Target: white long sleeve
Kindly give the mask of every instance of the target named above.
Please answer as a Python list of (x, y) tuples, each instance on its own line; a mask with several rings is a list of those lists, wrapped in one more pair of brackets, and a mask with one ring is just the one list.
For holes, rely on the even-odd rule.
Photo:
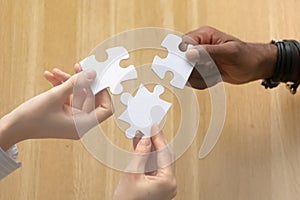
[(14, 145), (6, 152), (4, 152), (0, 147), (0, 180), (8, 175), (21, 166), (21, 163), (16, 162), (15, 160), (18, 154), (18, 151), (16, 146)]

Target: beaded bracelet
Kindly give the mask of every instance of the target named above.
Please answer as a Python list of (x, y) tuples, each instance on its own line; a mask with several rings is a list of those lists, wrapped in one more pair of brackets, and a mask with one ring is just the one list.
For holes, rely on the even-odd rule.
[(295, 94), (300, 83), (300, 44), (298, 41), (294, 40), (288, 40), (278, 41), (272, 40), (272, 42), (271, 43), (277, 46), (277, 59), (275, 69), (272, 77), (263, 80), (262, 84), (266, 89), (269, 88), (273, 88), (278, 86), (281, 82), (286, 83), (287, 88), (289, 89), (292, 94)]

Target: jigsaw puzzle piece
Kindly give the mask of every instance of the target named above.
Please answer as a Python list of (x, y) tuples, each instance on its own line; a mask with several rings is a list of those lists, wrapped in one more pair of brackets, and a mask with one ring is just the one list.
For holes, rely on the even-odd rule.
[(158, 56), (155, 56), (152, 65), (152, 70), (157, 74), (160, 79), (164, 78), (167, 71), (169, 71), (173, 73), (173, 78), (170, 82), (171, 85), (180, 89), (184, 88), (191, 73), (195, 64), (196, 63), (189, 62), (186, 57), (184, 52), (182, 52), (179, 48), (179, 46), (182, 41), (181, 37), (172, 34), (168, 34), (163, 41), (161, 46), (167, 48), (168, 52), (168, 56), (164, 59), (162, 59)]
[(129, 138), (133, 138), (138, 130), (142, 132), (146, 136), (151, 136), (151, 127), (155, 124), (159, 124), (165, 116), (172, 104), (161, 99), (159, 97), (164, 91), (164, 87), (158, 84), (154, 89), (153, 93), (149, 92), (145, 86), (141, 84), (134, 98), (130, 93), (123, 93), (121, 97), (121, 102), (126, 105), (127, 105), (127, 109), (117, 118), (131, 125), (126, 131), (126, 136)]
[(126, 68), (119, 67), (121, 60), (128, 59), (129, 57), (127, 50), (123, 47), (113, 47), (115, 48), (110, 48), (106, 50), (108, 57), (106, 61), (102, 62), (98, 62), (95, 57), (95, 55), (91, 55), (81, 61), (80, 64), (83, 70), (91, 69), (95, 70), (97, 74), (96, 78), (92, 84), (91, 88), (94, 94), (95, 94), (108, 87), (110, 88), (111, 93), (115, 95), (119, 94), (123, 91), (123, 87), (120, 83), (127, 80), (137, 79), (137, 72), (132, 64)]
[(150, 114), (150, 118), (153, 120), (148, 126), (141, 126), (137, 125), (129, 126), (131, 127), (126, 130), (126, 137), (129, 138), (133, 138), (135, 135), (137, 130), (141, 131), (145, 136), (152, 136), (151, 131), (151, 127), (152, 129), (153, 124), (160, 124), (166, 113), (166, 112), (162, 107), (158, 106), (154, 106), (151, 110)]

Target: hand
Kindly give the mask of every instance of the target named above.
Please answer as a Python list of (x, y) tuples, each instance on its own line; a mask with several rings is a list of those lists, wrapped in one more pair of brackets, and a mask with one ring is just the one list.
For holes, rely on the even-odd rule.
[[(150, 172), (141, 174), (139, 173), (126, 173), (121, 179), (114, 194), (114, 199), (119, 200), (170, 200), (176, 196), (176, 188), (175, 167), (174, 163), (169, 165), (161, 168), (159, 168), (155, 171)], [(172, 163), (173, 156), (171, 152), (167, 148), (167, 143), (163, 135), (162, 131), (160, 131), (158, 126), (154, 126), (152, 129), (152, 133), (158, 133), (151, 138), (145, 137), (140, 138), (136, 136), (133, 140), (136, 156), (131, 164), (129, 171), (137, 167), (134, 166), (147, 168), (147, 165), (155, 163), (149, 163), (149, 161), (153, 162), (154, 160), (149, 158), (149, 153), (153, 150), (157, 151), (155, 165), (159, 165), (159, 163)]]
[[(270, 44), (246, 43), (232, 36), (210, 27), (203, 27), (186, 34), (183, 38), (183, 42), (180, 46), (181, 50), (186, 50), (188, 44), (196, 45), (187, 51), (186, 55), (189, 60), (197, 63), (197, 64), (190, 77), (189, 82), (193, 88), (201, 89), (212, 86), (221, 80), (217, 77), (220, 72), (223, 81), (233, 84), (241, 84), (260, 79), (268, 78), (272, 76), (276, 62), (277, 56), (277, 46)], [(199, 68), (208, 67), (204, 65), (206, 61), (211, 60), (206, 52), (208, 52), (214, 62), (208, 64), (216, 66), (214, 72), (205, 71), (200, 73), (204, 76), (199, 75)], [(208, 84), (204, 83), (203, 76), (205, 80), (207, 80)]]
[[(74, 122), (77, 126), (77, 135), (81, 136), (88, 130), (95, 125), (103, 121), (113, 114), (113, 108), (110, 96), (107, 89), (101, 91), (94, 96), (90, 89), (90, 83), (86, 86), (80, 78), (75, 85), (73, 91), (73, 97), (71, 102), (70, 97), (66, 99), (65, 104), (72, 105), (73, 113), (80, 113), (73, 116)], [(45, 71), (44, 76), (54, 87), (61, 84), (68, 80), (71, 76), (68, 74), (56, 68), (51, 71), (53, 72)], [(79, 73), (83, 70), (79, 64), (75, 64), (74, 69), (75, 73)], [(89, 120), (85, 120), (89, 118), (87, 118), (82, 111), (89, 112), (91, 119)], [(91, 113), (90, 112), (94, 110), (96, 111)], [(94, 116), (94, 119), (91, 118)]]
[[(56, 76), (57, 80), (61, 80), (60, 85), (56, 84), (57, 86), (29, 100), (22, 104), (10, 113), (2, 118), (0, 122), (0, 146), (3, 150), (7, 150), (11, 146), (22, 140), (37, 138), (52, 138), (75, 139), (79, 139), (78, 131), (84, 132), (106, 119), (112, 114), (112, 109), (110, 97), (106, 90), (104, 90), (97, 94), (95, 98), (90, 89), (90, 85), (96, 76), (95, 71), (87, 71), (72, 76), (72, 77), (66, 75), (64, 79), (60, 76)], [(70, 97), (73, 96), (73, 101), (71, 104)], [(78, 126), (83, 129), (78, 130)]]

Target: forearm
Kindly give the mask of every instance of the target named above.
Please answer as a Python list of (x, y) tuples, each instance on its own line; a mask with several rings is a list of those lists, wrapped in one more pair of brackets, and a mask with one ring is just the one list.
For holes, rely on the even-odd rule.
[(10, 147), (24, 139), (22, 136), (22, 132), (26, 131), (24, 129), (23, 131), (18, 122), (18, 121), (17, 117), (13, 116), (15, 115), (11, 113), (7, 115), (0, 119), (0, 148), (1, 146), (2, 150), (7, 151)]
[(16, 146), (12, 146), (17, 143), (21, 140), (19, 136), (20, 136), (20, 132), (17, 130), (19, 126), (15, 117), (10, 113), (2, 118), (0, 121), (0, 180), (8, 175), (18, 168), (19, 168), (21, 164), (15, 161), (16, 157), (18, 153)]

